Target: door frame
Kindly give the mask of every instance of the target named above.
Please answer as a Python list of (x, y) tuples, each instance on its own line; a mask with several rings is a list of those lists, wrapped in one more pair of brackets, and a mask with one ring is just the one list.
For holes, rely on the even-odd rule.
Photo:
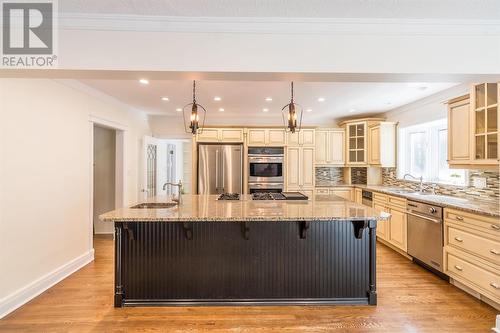
[(94, 209), (93, 205), (94, 195), (94, 188), (93, 184), (94, 180), (94, 126), (102, 127), (114, 130), (116, 134), (115, 141), (115, 207), (124, 207), (126, 200), (127, 187), (126, 176), (126, 164), (127, 160), (126, 151), (126, 140), (128, 133), (127, 126), (121, 124), (114, 121), (90, 115), (89, 120), (89, 131), (90, 141), (89, 154), (90, 162), (89, 169), (90, 175), (89, 180), (90, 184), (89, 199), (90, 197), (89, 208), (89, 247), (93, 249), (93, 221)]

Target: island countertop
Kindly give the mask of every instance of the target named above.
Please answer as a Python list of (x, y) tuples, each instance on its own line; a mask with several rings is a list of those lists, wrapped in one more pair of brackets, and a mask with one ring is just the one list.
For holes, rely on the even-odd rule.
[[(252, 200), (250, 195), (242, 195), (240, 200), (235, 201), (227, 200), (217, 200), (218, 195), (182, 195), (182, 205), (164, 209), (141, 209), (126, 207), (109, 212), (100, 216), (101, 221), (112, 222), (118, 221), (127, 222), (157, 222), (162, 221), (167, 222), (190, 221), (194, 222), (211, 221), (234, 221), (238, 222), (261, 221), (323, 221), (380, 220), (386, 220), (390, 215), (334, 195), (317, 195), (307, 200)], [(169, 202), (169, 198), (164, 196), (149, 198), (146, 202)]]

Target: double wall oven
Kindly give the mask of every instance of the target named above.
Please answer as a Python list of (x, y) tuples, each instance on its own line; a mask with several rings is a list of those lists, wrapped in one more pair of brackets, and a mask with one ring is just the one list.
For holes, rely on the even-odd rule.
[(249, 181), (248, 181), (250, 193), (266, 192), (279, 193), (283, 191), (284, 185), (284, 147), (249, 147), (248, 150), (249, 174)]

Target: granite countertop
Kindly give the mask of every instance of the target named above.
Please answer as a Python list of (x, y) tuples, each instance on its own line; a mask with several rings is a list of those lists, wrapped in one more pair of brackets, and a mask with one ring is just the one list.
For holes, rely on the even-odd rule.
[(425, 203), (434, 204), (443, 207), (451, 208), (467, 212), (485, 215), (488, 216), (500, 218), (500, 203), (498, 202), (482, 200), (475, 200), (457, 197), (442, 195), (421, 195), (413, 193), (400, 193), (394, 192), (403, 190), (405, 188), (399, 187), (382, 186), (372, 185), (354, 185), (355, 187), (399, 197), (405, 198), (407, 199)]
[[(122, 221), (139, 221), (143, 222), (154, 221), (235, 221), (243, 222), (252, 221), (326, 221), (373, 220), (386, 220), (390, 215), (334, 195), (318, 195), (308, 200), (252, 200), (250, 195), (243, 195), (240, 201), (217, 201), (217, 195), (182, 195), (183, 205), (165, 209), (136, 209), (125, 207), (101, 215), (100, 219), (107, 222)], [(169, 198), (159, 196), (147, 200), (147, 202), (167, 202)]]

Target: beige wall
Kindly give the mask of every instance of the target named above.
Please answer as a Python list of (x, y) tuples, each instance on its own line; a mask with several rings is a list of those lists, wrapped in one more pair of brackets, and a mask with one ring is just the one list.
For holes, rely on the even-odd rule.
[(91, 187), (92, 126), (88, 119), (92, 116), (120, 124), (126, 128), (125, 136), (126, 184), (125, 203), (137, 199), (140, 139), (149, 132), (146, 117), (128, 110), (103, 98), (91, 96), (66, 83), (42, 79), (0, 79), (0, 265), (1, 269), (0, 298), (0, 317), (27, 299), (51, 281), (50, 277), (69, 264), (73, 264), (81, 258), (93, 253), (90, 236), (91, 228)]
[(94, 146), (93, 155), (94, 177), (93, 181), (94, 187), (93, 208), (94, 234), (113, 233), (113, 224), (105, 222), (99, 220), (99, 215), (111, 210), (115, 209), (115, 178), (116, 142), (116, 131), (112, 129), (94, 126)]

